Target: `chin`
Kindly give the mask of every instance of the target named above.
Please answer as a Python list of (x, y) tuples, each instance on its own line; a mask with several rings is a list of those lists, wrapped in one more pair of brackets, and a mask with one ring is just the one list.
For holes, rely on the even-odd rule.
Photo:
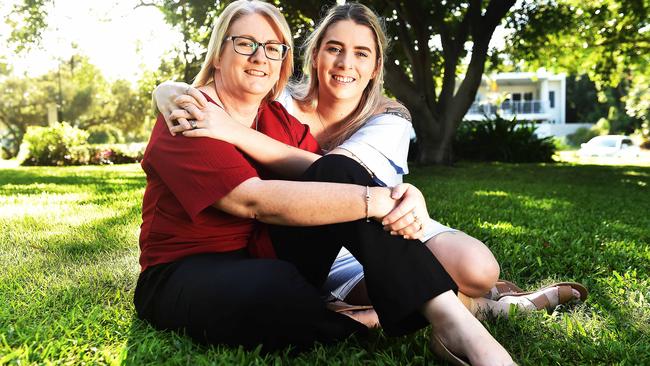
[(361, 98), (362, 93), (355, 90), (339, 90), (332, 93), (331, 93), (334, 98), (339, 99), (345, 100), (346, 99), (356, 99)]
[(272, 88), (272, 85), (271, 87), (267, 86), (251, 86), (243, 89), (249, 94), (256, 95), (258, 95), (262, 97), (268, 94)]

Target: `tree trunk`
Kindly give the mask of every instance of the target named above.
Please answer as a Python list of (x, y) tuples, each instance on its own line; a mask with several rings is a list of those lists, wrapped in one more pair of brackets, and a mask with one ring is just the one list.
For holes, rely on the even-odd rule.
[[(408, 29), (415, 29), (416, 34), (429, 34), (431, 28), (421, 21), (417, 14), (409, 14), (410, 8), (403, 8), (402, 21), (397, 23), (398, 34), (402, 48), (411, 66), (408, 73), (403, 68), (391, 63), (386, 63), (386, 87), (410, 110), (417, 137), (417, 162), (425, 164), (451, 164), (453, 160), (452, 144), (457, 129), (473, 101), (481, 82), (488, 50), (489, 42), (495, 29), (515, 2), (515, 0), (491, 0), (484, 9), (480, 0), (471, 0), (465, 17), (458, 23), (441, 23), (440, 32), (444, 58), (444, 70), (442, 74), (442, 83), (438, 95), (434, 94), (437, 88), (431, 73), (430, 57), (417, 57), (427, 56), (430, 50), (421, 48), (417, 49), (412, 46), (415, 40), (420, 44), (425, 44), (420, 37), (414, 38)], [(470, 62), (464, 78), (456, 89), (457, 66), (464, 54), (463, 50), (470, 34), (473, 45)], [(420, 8), (416, 13), (424, 12)]]

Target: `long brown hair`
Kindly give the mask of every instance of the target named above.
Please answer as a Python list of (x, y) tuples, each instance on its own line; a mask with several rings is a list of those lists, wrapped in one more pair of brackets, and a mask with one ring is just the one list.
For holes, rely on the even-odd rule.
[(385, 52), (388, 46), (384, 23), (371, 9), (364, 5), (354, 2), (332, 7), (318, 25), (314, 31), (305, 41), (303, 59), (303, 76), (301, 80), (289, 86), (292, 97), (297, 100), (299, 104), (313, 108), (317, 107), (318, 99), (318, 89), (319, 83), (314, 61), (314, 57), (320, 48), (323, 39), (329, 27), (340, 21), (350, 20), (359, 25), (365, 26), (372, 30), (375, 37), (377, 59), (376, 64), (376, 76), (370, 80), (362, 95), (357, 107), (349, 118), (340, 129), (332, 134), (328, 146), (322, 147), (329, 150), (339, 145), (360, 128), (370, 116), (372, 116), (383, 100), (383, 84)]

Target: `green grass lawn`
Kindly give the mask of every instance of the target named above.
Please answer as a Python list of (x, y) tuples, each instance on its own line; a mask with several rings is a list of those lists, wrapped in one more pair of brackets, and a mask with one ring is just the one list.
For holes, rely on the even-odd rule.
[[(183, 336), (154, 330), (133, 316), (132, 294), (139, 269), (137, 240), (140, 221), (140, 207), (145, 181), (139, 165), (107, 167), (33, 168), (0, 168), (0, 364), (230, 364), (433, 364), (437, 361), (427, 349), (427, 331), (393, 340), (376, 331), (367, 339), (352, 339), (335, 346), (317, 346), (313, 351), (292, 357), (284, 353), (261, 356), (257, 353), (219, 347), (207, 348), (196, 345)], [(485, 241), (502, 265), (502, 276), (530, 289), (557, 280), (573, 280), (585, 283), (592, 293), (586, 304), (560, 309), (552, 314), (514, 315), (509, 319), (498, 319), (484, 323), (520, 364), (625, 364), (629, 365), (650, 364), (650, 246), (650, 167), (546, 165), (462, 164), (457, 167), (415, 168), (410, 180), (424, 191), (433, 217)]]

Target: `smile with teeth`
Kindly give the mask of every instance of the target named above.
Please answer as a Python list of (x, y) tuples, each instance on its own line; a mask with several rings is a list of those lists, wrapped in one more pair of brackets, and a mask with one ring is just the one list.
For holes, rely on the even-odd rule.
[(250, 70), (245, 70), (246, 73), (253, 76), (264, 76), (268, 75), (264, 72), (259, 70), (249, 69)]
[(337, 81), (343, 83), (350, 83), (356, 80), (352, 77), (346, 76), (333, 75), (332, 78)]

